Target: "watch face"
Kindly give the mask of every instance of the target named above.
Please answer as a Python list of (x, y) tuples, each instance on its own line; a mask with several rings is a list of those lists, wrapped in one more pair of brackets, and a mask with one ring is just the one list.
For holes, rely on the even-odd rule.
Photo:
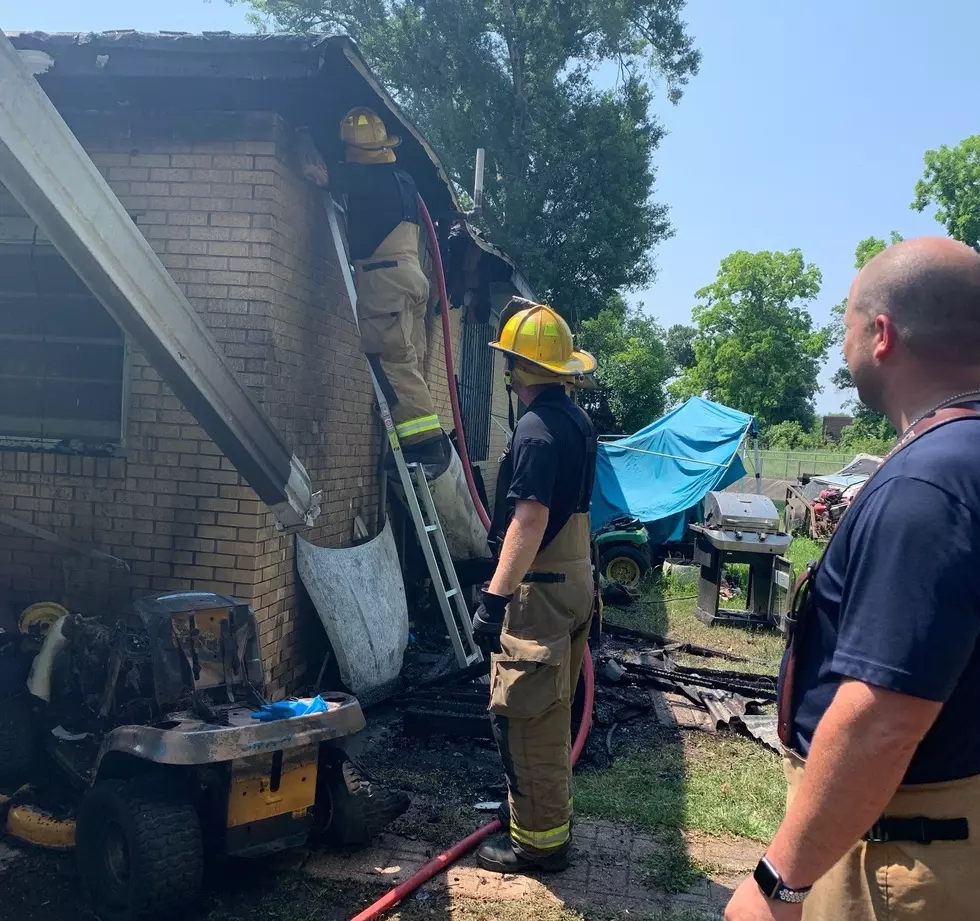
[(763, 857), (759, 862), (753, 875), (756, 882), (765, 896), (770, 899), (775, 897), (781, 887), (782, 884), (778, 874), (768, 861)]

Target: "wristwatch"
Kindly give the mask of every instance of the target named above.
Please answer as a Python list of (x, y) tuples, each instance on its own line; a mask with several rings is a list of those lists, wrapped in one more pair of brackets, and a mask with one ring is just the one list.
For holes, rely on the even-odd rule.
[(764, 855), (754, 871), (753, 878), (766, 898), (771, 900), (797, 904), (803, 903), (811, 890), (811, 887), (792, 889), (786, 886), (777, 871)]

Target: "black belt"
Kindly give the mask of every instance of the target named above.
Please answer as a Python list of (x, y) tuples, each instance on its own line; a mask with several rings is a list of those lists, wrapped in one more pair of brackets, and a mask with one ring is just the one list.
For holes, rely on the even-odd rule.
[(566, 576), (564, 573), (550, 572), (529, 572), (522, 581), (526, 583), (560, 584), (566, 582)]
[(862, 839), (870, 843), (909, 842), (928, 844), (934, 841), (961, 841), (969, 839), (969, 825), (966, 818), (933, 819), (922, 817), (884, 817), (880, 819)]
[(382, 261), (369, 263), (362, 265), (362, 271), (366, 273), (381, 269), (394, 268), (398, 267), (399, 264), (397, 260), (388, 260), (386, 261)]

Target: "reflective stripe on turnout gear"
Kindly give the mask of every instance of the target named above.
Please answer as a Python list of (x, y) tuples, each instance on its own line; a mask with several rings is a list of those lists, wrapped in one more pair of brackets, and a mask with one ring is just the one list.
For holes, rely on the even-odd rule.
[(396, 432), (400, 439), (408, 438), (430, 432), (436, 432), (441, 430), (440, 422), (438, 415), (427, 415), (407, 420), (395, 426)]
[[(512, 817), (510, 827), (511, 840), (520, 845), (542, 851), (558, 848), (567, 843), (570, 838), (570, 823), (567, 822), (555, 828), (538, 832), (524, 829), (514, 823)], [(571, 803), (568, 809), (571, 810)]]

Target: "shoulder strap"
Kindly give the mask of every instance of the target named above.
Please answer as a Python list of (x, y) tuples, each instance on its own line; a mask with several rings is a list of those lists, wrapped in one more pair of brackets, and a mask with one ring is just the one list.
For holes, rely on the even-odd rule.
[[(956, 421), (971, 418), (980, 419), (980, 411), (961, 405), (954, 405), (939, 409), (910, 428), (885, 457), (880, 465), (871, 475), (861, 488), (863, 493), (890, 461), (919, 438), (930, 432)], [(822, 556), (825, 556), (833, 539), (840, 530), (840, 523), (850, 510), (848, 507), (828, 541)], [(812, 565), (812, 575), (815, 575), (819, 562)]]

